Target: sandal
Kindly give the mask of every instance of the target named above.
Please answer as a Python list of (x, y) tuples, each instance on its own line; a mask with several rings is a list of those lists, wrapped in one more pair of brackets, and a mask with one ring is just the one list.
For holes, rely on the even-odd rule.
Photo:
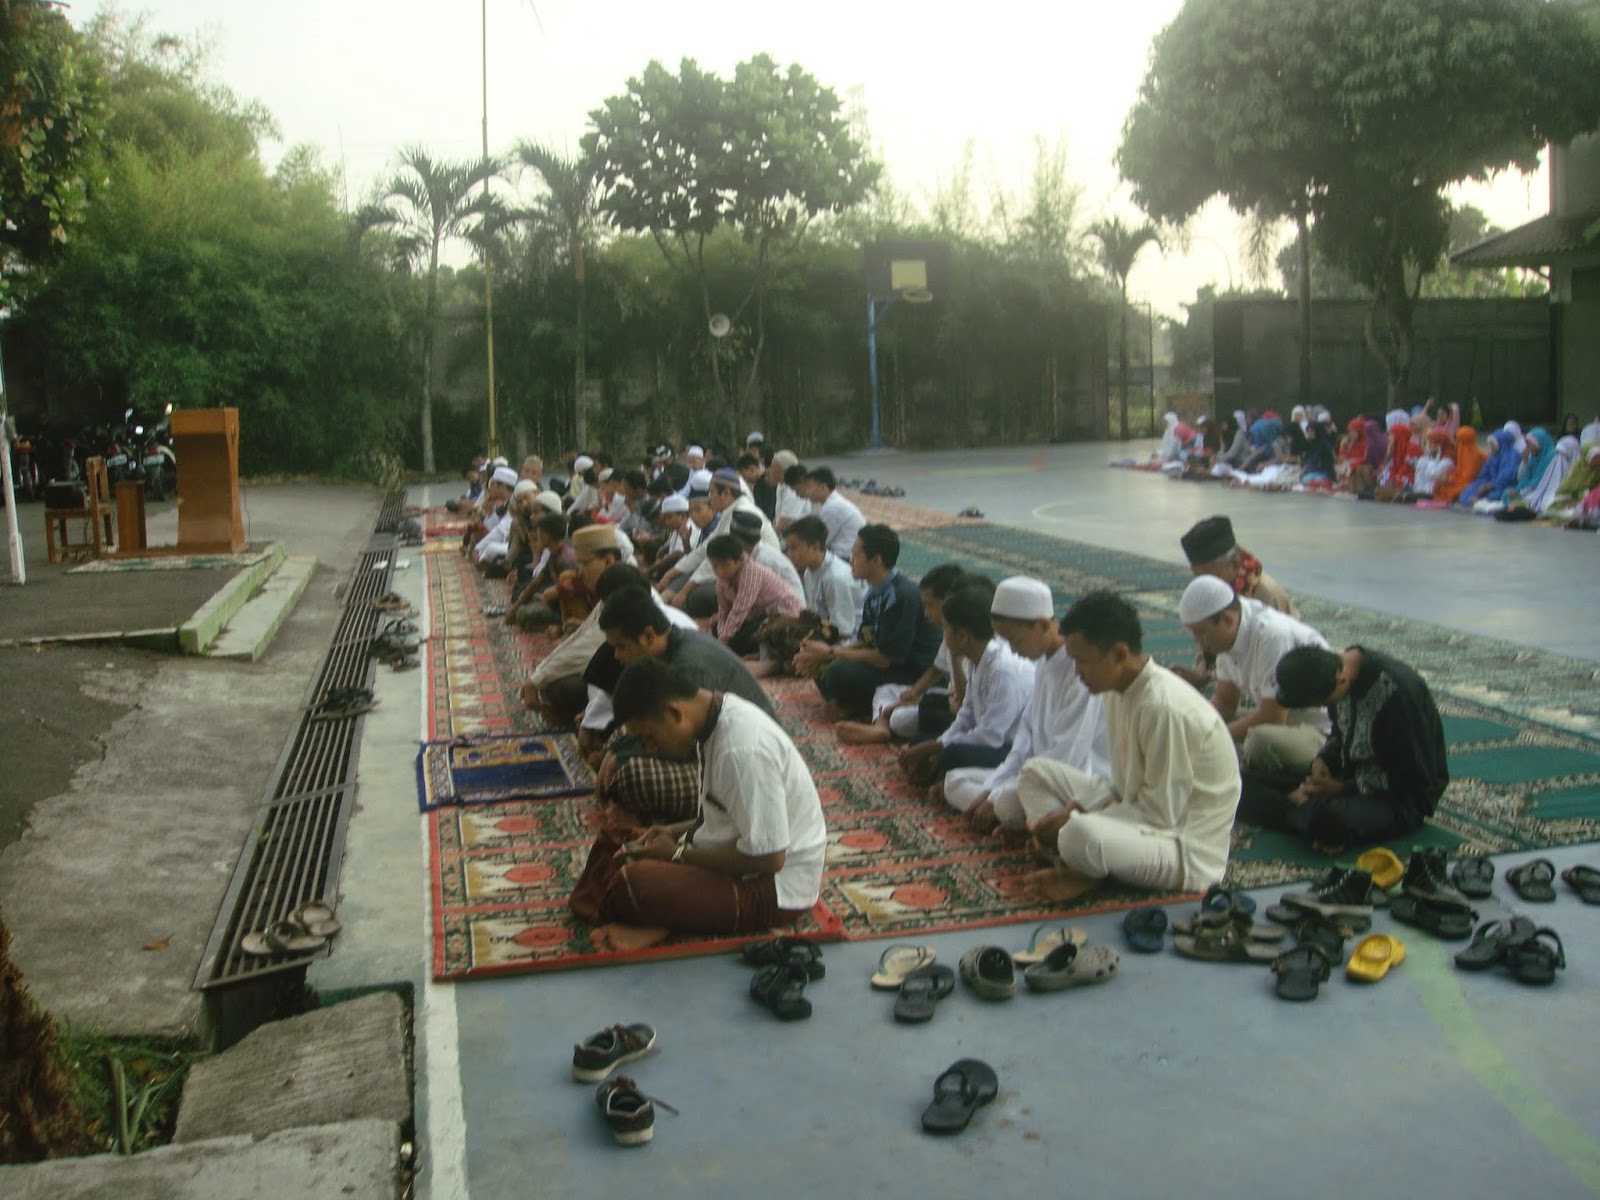
[[(1508, 949), (1504, 962), (1517, 982), (1537, 986), (1547, 986), (1555, 981), (1556, 971), (1566, 967), (1564, 948), (1559, 937), (1551, 928), (1540, 927), (1531, 938)], [(1548, 939), (1552, 946), (1540, 939)]]
[(1521, 898), (1529, 902), (1542, 903), (1553, 902), (1556, 898), (1553, 882), (1556, 876), (1556, 869), (1549, 860), (1540, 858), (1507, 870), (1505, 876), (1506, 880)]
[(1274, 945), (1252, 939), (1234, 920), (1219, 926), (1203, 926), (1197, 924), (1192, 934), (1176, 934), (1173, 940), (1173, 949), (1183, 956), (1207, 962), (1268, 964), (1279, 955)]
[(1297, 1002), (1307, 1002), (1317, 998), (1321, 982), (1327, 981), (1331, 975), (1332, 961), (1327, 953), (1319, 944), (1306, 943), (1280, 954), (1272, 963), (1272, 969), (1276, 977), (1275, 986), (1276, 993), (1281, 999)]
[(1169, 923), (1165, 909), (1158, 907), (1131, 910), (1122, 921), (1122, 930), (1129, 949), (1139, 953), (1158, 953), (1164, 948), (1166, 931)]
[(1024, 973), (1025, 983), (1030, 990), (1040, 992), (1053, 992), (1075, 987), (1105, 982), (1114, 976), (1121, 958), (1114, 949), (1106, 946), (1090, 946), (1081, 949), (1069, 941), (1058, 947), (1043, 961), (1027, 967)]
[(1477, 929), (1469, 946), (1456, 954), (1454, 960), (1457, 967), (1466, 970), (1486, 970), (1500, 962), (1511, 949), (1531, 939), (1538, 930), (1532, 921), (1524, 917), (1515, 916), (1504, 920), (1486, 922)]
[(1240, 912), (1246, 914), (1254, 914), (1257, 906), (1253, 898), (1247, 894), (1226, 888), (1219, 884), (1213, 884), (1207, 890), (1201, 900), (1201, 911), (1212, 913)]
[(1578, 895), (1583, 903), (1591, 905), (1600, 904), (1600, 870), (1586, 865), (1577, 865), (1562, 871), (1561, 877)]
[(1239, 911), (1201, 912), (1189, 917), (1178, 918), (1173, 924), (1175, 933), (1190, 935), (1201, 929), (1219, 929), (1230, 924), (1236, 926), (1241, 934), (1256, 941), (1267, 942), (1283, 941), (1289, 931), (1285, 926), (1271, 921), (1255, 922), (1251, 916)]
[(1415, 927), (1444, 940), (1464, 940), (1471, 936), (1479, 915), (1475, 910), (1459, 908), (1412, 896), (1403, 895), (1394, 898), (1390, 907), (1391, 913), (1397, 921)]
[(1372, 876), (1374, 888), (1380, 891), (1386, 891), (1402, 881), (1407, 867), (1393, 852), (1382, 846), (1367, 851), (1358, 857), (1355, 865), (1359, 868), (1368, 871)]
[(308, 933), (330, 939), (342, 930), (342, 924), (338, 920), (332, 907), (319, 902), (309, 902), (296, 909), (287, 919)]
[(389, 592), (373, 600), (370, 606), (376, 611), (382, 613), (404, 613), (412, 615), (409, 602), (395, 592)]
[(1080, 946), (1086, 943), (1087, 935), (1082, 929), (1059, 925), (1040, 925), (1034, 930), (1027, 948), (1016, 952), (1011, 956), (1014, 963), (1026, 966), (1043, 961), (1057, 947), (1068, 942)]
[(886, 949), (880, 957), (877, 972), (870, 977), (871, 986), (878, 989), (891, 990), (900, 988), (907, 977), (921, 969), (931, 966), (935, 962), (936, 954), (930, 947), (920, 945), (896, 944)]
[(1341, 922), (1309, 914), (1296, 929), (1296, 938), (1298, 946), (1314, 946), (1326, 956), (1331, 964), (1343, 961), (1347, 934)]
[(1454, 863), (1450, 875), (1451, 883), (1464, 895), (1472, 899), (1486, 899), (1492, 897), (1492, 884), (1495, 874), (1495, 866), (1486, 855), (1473, 855)]
[(909, 973), (900, 985), (893, 1011), (894, 1020), (901, 1023), (924, 1023), (932, 1019), (936, 1010), (937, 1002), (953, 992), (955, 985), (955, 971), (944, 964), (930, 964)]
[(806, 968), (796, 965), (780, 964), (762, 967), (752, 979), (749, 990), (751, 998), (764, 1006), (780, 1020), (787, 1021), (807, 1019), (812, 1015), (812, 1004), (803, 994), (809, 980)]
[(954, 1062), (935, 1082), (933, 1099), (921, 1116), (922, 1128), (928, 1133), (951, 1134), (965, 1130), (978, 1108), (993, 1101), (998, 1094), (998, 1078), (992, 1067), (977, 1059), (964, 1059)]
[(371, 690), (360, 688), (340, 688), (333, 691), (311, 710), (310, 719), (314, 721), (350, 719), (372, 711), (379, 706), (379, 701)]
[(792, 966), (801, 969), (811, 982), (825, 977), (826, 968), (821, 959), (821, 949), (812, 942), (792, 936), (784, 935), (769, 939), (749, 942), (741, 949), (741, 958), (746, 965), (759, 967)]
[(1398, 939), (1388, 934), (1373, 934), (1364, 938), (1356, 946), (1346, 966), (1346, 973), (1349, 978), (1360, 981), (1374, 983), (1382, 979), (1390, 969), (1403, 963), (1406, 957), (1405, 945)]

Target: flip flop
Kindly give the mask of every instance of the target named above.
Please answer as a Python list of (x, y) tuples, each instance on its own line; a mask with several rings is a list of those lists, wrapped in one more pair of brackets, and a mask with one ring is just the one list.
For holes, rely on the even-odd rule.
[(894, 1020), (901, 1023), (926, 1023), (935, 1015), (937, 1002), (953, 992), (955, 984), (955, 971), (944, 964), (931, 964), (909, 973), (900, 985), (893, 1011)]
[(1327, 981), (1331, 975), (1332, 961), (1320, 945), (1306, 943), (1286, 951), (1273, 960), (1272, 969), (1276, 977), (1274, 990), (1280, 998), (1288, 1001), (1305, 1002), (1316, 999), (1321, 983)]
[(910, 944), (895, 944), (886, 949), (880, 957), (877, 972), (870, 977), (871, 987), (887, 990), (898, 989), (909, 975), (934, 963), (937, 955), (930, 947)]
[(1382, 847), (1377, 847), (1362, 854), (1356, 861), (1356, 866), (1371, 873), (1373, 883), (1378, 889), (1386, 891), (1400, 882), (1405, 875), (1405, 864), (1391, 851)]
[(952, 1064), (935, 1082), (933, 1100), (922, 1113), (921, 1122), (924, 1131), (936, 1134), (952, 1134), (965, 1130), (978, 1108), (993, 1101), (998, 1094), (998, 1077), (991, 1066), (977, 1059), (961, 1059)]
[(1343, 962), (1346, 934), (1341, 924), (1331, 919), (1309, 915), (1296, 929), (1297, 945), (1317, 947), (1331, 963)]
[(1014, 963), (1026, 966), (1042, 961), (1057, 947), (1067, 942), (1082, 946), (1087, 942), (1087, 934), (1082, 929), (1059, 925), (1040, 925), (1034, 930), (1027, 948), (1011, 955)]
[(1590, 905), (1600, 905), (1600, 870), (1586, 865), (1577, 865), (1562, 871), (1561, 877), (1579, 896), (1583, 903)]
[(1464, 940), (1471, 936), (1478, 917), (1476, 910), (1456, 908), (1411, 896), (1396, 896), (1390, 906), (1391, 913), (1397, 921), (1420, 929), (1444, 940)]
[(1398, 966), (1405, 961), (1406, 953), (1404, 944), (1398, 939), (1386, 934), (1372, 934), (1362, 939), (1356, 946), (1346, 966), (1346, 973), (1349, 978), (1365, 982), (1376, 982), (1382, 979), (1392, 967)]
[(284, 920), (273, 923), (265, 932), (265, 940), (279, 952), (293, 954), (303, 954), (312, 952), (324, 947), (327, 941), (325, 937), (310, 933), (293, 921)]
[(1129, 949), (1139, 953), (1158, 953), (1164, 948), (1166, 931), (1169, 923), (1165, 909), (1158, 907), (1131, 910), (1122, 921), (1122, 930)]
[(1453, 959), (1458, 968), (1469, 970), (1485, 970), (1499, 963), (1511, 949), (1531, 939), (1538, 929), (1529, 918), (1515, 916), (1504, 920), (1484, 922), (1476, 931), (1469, 946), (1456, 954)]
[(753, 977), (749, 990), (751, 998), (771, 1011), (779, 1020), (788, 1021), (807, 1019), (812, 1015), (812, 1004), (803, 994), (808, 978), (805, 968), (797, 965), (779, 964), (762, 967)]
[(308, 933), (330, 939), (342, 930), (342, 925), (336, 917), (333, 908), (320, 902), (311, 902), (301, 905), (287, 918)]
[(1121, 957), (1114, 949), (1104, 946), (1088, 946), (1081, 949), (1069, 941), (1058, 947), (1042, 962), (1028, 966), (1023, 975), (1029, 990), (1041, 992), (1053, 992), (1086, 985), (1106, 982), (1115, 975)]
[[(1547, 986), (1555, 981), (1556, 971), (1566, 967), (1564, 948), (1558, 935), (1548, 927), (1540, 927), (1533, 937), (1509, 949), (1505, 961), (1513, 977), (1519, 982), (1530, 985)], [(1553, 943), (1553, 947), (1545, 939)]]
[(1553, 902), (1556, 898), (1553, 882), (1556, 876), (1556, 869), (1549, 860), (1540, 858), (1509, 869), (1505, 875), (1506, 880), (1521, 898), (1529, 902), (1542, 903)]
[(1453, 865), (1450, 875), (1451, 882), (1462, 894), (1472, 899), (1486, 899), (1492, 897), (1492, 884), (1495, 874), (1495, 866), (1486, 855), (1474, 855), (1460, 860)]

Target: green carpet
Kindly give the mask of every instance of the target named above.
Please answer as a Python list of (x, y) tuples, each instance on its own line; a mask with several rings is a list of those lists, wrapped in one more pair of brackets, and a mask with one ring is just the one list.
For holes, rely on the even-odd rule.
[[(1360, 643), (1392, 654), (1416, 667), (1427, 680), (1443, 715), (1452, 781), (1434, 817), (1419, 834), (1388, 845), (1403, 857), (1415, 846), (1442, 845), (1453, 854), (1514, 852), (1600, 840), (1600, 668), (1590, 663), (1296, 593), (1302, 616), (1336, 646)], [(971, 522), (904, 533), (900, 568), (915, 578), (939, 562), (954, 561), (998, 579), (1011, 574), (1029, 574), (1050, 584), (1060, 611), (1091, 590), (1107, 587), (1127, 595), (1141, 612), (1147, 650), (1166, 663), (1192, 663), (1196, 648), (1176, 616), (1179, 599), (1191, 576), (1182, 566), (1008, 527)], [(1327, 863), (1294, 838), (1241, 826), (1236, 828), (1229, 882), (1249, 888), (1312, 875)]]

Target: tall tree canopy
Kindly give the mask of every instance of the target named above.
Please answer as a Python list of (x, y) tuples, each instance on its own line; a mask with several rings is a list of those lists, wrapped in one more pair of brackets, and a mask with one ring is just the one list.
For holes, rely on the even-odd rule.
[(1600, 45), (1575, 7), (1540, 0), (1190, 0), (1156, 40), (1149, 69), (1125, 126), (1118, 164), (1144, 210), (1160, 220), (1182, 222), (1219, 194), (1237, 211), (1272, 217), (1310, 216), (1318, 249), (1368, 293), (1368, 342), (1388, 367), (1391, 389), (1403, 388), (1411, 364), (1411, 317), (1424, 275), (1436, 268), (1448, 243), (1450, 209), (1442, 191), (1451, 184), (1514, 167), (1531, 170), (1546, 142), (1567, 140), (1600, 124)]
[(105, 120), (105, 88), (94, 60), (59, 9), (40, 0), (7, 0), (0, 4), (0, 303), (7, 298), (7, 275), (40, 264), (67, 242), (70, 231), (82, 220), (88, 198), (89, 156)]
[[(813, 217), (849, 209), (867, 197), (880, 173), (850, 129), (837, 95), (795, 64), (783, 70), (766, 54), (740, 64), (728, 81), (685, 58), (676, 76), (656, 61), (590, 115), (593, 128), (582, 141), (604, 189), (602, 212), (620, 230), (651, 234), (667, 259), (696, 279), (705, 321), (721, 306), (737, 321), (751, 309), (747, 376), (733, 407), (734, 424), (759, 416), (759, 369), (765, 341), (766, 298), (775, 257), (798, 242)], [(724, 226), (736, 231), (750, 253), (742, 295), (713, 298), (706, 263), (707, 242)], [(710, 357), (718, 400), (725, 394), (719, 351)]]

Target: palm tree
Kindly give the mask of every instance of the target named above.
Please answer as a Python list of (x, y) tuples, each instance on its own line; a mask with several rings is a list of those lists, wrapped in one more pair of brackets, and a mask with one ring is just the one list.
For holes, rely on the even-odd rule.
[(1120, 303), (1119, 308), (1120, 328), (1119, 337), (1120, 409), (1121, 436), (1125, 440), (1128, 435), (1127, 281), (1138, 255), (1146, 244), (1154, 242), (1159, 246), (1159, 238), (1153, 226), (1146, 222), (1136, 228), (1128, 226), (1118, 216), (1095, 223), (1089, 231), (1100, 243), (1102, 265), (1117, 285)]
[(407, 266), (427, 263), (427, 282), (422, 341), (422, 381), (421, 436), (424, 472), (432, 474), (436, 469), (433, 439), (432, 406), (433, 357), (437, 309), (440, 246), (449, 238), (471, 238), (485, 210), (486, 198), (473, 192), (498, 169), (495, 161), (455, 162), (436, 160), (422, 147), (414, 144), (401, 150), (400, 164), (377, 202), (362, 209), (355, 217), (356, 236), (374, 228), (392, 231), (397, 254)]
[(564, 246), (576, 283), (573, 416), (574, 444), (582, 448), (587, 442), (585, 403), (586, 351), (586, 253), (598, 229), (597, 178), (592, 165), (585, 157), (567, 158), (536, 142), (519, 142), (513, 153), (515, 162), (536, 173), (545, 189), (523, 216), (552, 235)]

